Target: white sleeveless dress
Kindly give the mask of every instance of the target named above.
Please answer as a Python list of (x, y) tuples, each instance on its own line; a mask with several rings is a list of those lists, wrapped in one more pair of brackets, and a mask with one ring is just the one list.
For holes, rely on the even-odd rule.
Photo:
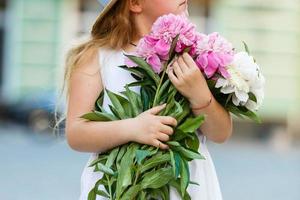
[[(198, 128), (200, 143), (199, 151), (207, 160), (194, 160), (189, 163), (191, 180), (200, 184), (201, 186), (190, 184), (187, 190), (188, 190), (192, 200), (222, 200), (222, 195), (220, 189), (218, 180), (214, 165), (206, 145), (206, 137), (202, 135)], [(125, 51), (105, 48), (99, 48), (99, 60), (101, 68), (101, 76), (104, 87), (116, 93), (123, 91), (126, 84), (135, 81), (128, 71), (116, 66), (124, 65)], [(81, 178), (81, 189), (80, 200), (87, 200), (88, 194), (95, 184), (102, 176), (101, 172), (94, 173), (92, 168), (87, 166), (97, 157), (97, 153), (92, 153), (83, 171)], [(175, 189), (171, 187), (170, 190), (170, 200), (180, 200), (181, 198)], [(110, 112), (108, 105), (111, 104), (110, 100), (105, 92), (103, 103), (103, 106), (106, 111)], [(130, 88), (139, 93), (139, 86)], [(105, 198), (97, 196), (97, 200), (105, 200)]]

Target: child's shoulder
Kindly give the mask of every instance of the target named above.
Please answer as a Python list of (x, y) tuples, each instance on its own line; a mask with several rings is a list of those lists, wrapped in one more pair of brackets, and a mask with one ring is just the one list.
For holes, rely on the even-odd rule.
[(101, 49), (97, 47), (91, 47), (91, 48), (84, 50), (79, 58), (77, 63), (76, 70), (78, 70), (84, 72), (88, 74), (93, 74), (97, 73), (100, 69), (101, 66), (100, 65), (99, 59), (102, 49)]

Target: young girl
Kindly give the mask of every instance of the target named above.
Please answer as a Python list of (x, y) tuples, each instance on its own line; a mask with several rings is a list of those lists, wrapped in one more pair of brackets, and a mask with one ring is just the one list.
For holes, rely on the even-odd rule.
[[(116, 66), (124, 65), (124, 53), (133, 52), (140, 38), (149, 33), (152, 25), (159, 16), (170, 13), (177, 14), (187, 14), (188, 0), (101, 0), (104, 8), (94, 24), (91, 34), (91, 39), (70, 51), (67, 58), (65, 77), (67, 85), (67, 103), (66, 131), (67, 141), (72, 149), (83, 152), (93, 152), (82, 174), (81, 181), (81, 193), (80, 200), (86, 200), (89, 192), (97, 180), (103, 176), (99, 173), (94, 173), (92, 168), (88, 167), (89, 163), (100, 153), (129, 142), (136, 142), (155, 146), (165, 150), (169, 147), (165, 143), (173, 132), (172, 127), (176, 126), (177, 122), (174, 118), (167, 116), (158, 116), (159, 111), (163, 109), (165, 105), (156, 106), (142, 113), (135, 118), (108, 122), (88, 122), (78, 117), (93, 110), (95, 101), (104, 87), (114, 92), (123, 91), (125, 84), (135, 81), (129, 72)], [(205, 144), (207, 139), (220, 144), (230, 137), (232, 130), (232, 121), (229, 114), (213, 97), (201, 72), (188, 54), (184, 54), (177, 59), (168, 72), (168, 76), (178, 91), (188, 99), (195, 115), (206, 114), (206, 122), (198, 130), (201, 143), (199, 150), (207, 160), (195, 160), (189, 163), (191, 180), (199, 183), (201, 186), (189, 185), (188, 190), (193, 200), (221, 200), (222, 198), (214, 166)], [(171, 200), (179, 200), (180, 196), (175, 189), (171, 188), (170, 193)], [(110, 100), (105, 93), (103, 105), (108, 112)], [(139, 88), (135, 88), (138, 93)]]

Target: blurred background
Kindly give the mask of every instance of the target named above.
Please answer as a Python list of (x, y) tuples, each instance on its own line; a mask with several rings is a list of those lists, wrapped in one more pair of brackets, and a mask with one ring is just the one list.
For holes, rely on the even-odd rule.
[[(80, 176), (89, 154), (72, 151), (68, 146), (62, 133), (59, 137), (53, 135), (52, 130), (55, 105), (58, 101), (57, 92), (62, 80), (64, 55), (71, 46), (77, 43), (79, 38), (86, 37), (97, 15), (102, 8), (96, 0), (0, 0), (0, 199), (11, 200), (69, 200), (78, 199), (80, 187)], [(235, 119), (233, 137), (224, 144), (208, 143), (215, 165), (225, 200), (300, 200), (300, 52), (300, 0), (189, 0), (190, 19), (197, 25), (199, 31), (207, 33), (217, 31), (231, 41), (238, 50), (242, 50), (242, 41), (247, 42), (252, 53), (261, 67), (266, 78), (266, 95), (263, 107), (259, 112), (264, 122), (261, 124)]]

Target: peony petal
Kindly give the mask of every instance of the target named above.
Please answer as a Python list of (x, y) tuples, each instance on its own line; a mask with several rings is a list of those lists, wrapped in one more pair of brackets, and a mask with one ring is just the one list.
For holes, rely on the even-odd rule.
[(206, 68), (208, 64), (207, 53), (205, 53), (203, 54), (198, 56), (196, 60), (199, 65), (202, 69)]
[(234, 92), (235, 92), (235, 88), (232, 86), (228, 85), (224, 87), (221, 89), (221, 92), (224, 94), (230, 94)]
[(152, 55), (148, 57), (147, 58), (147, 63), (150, 64), (155, 73), (160, 73), (162, 69), (160, 68), (162, 68), (162, 64), (159, 58), (155, 53), (154, 55)]
[(235, 95), (233, 95), (232, 100), (232, 101), (235, 106), (239, 106), (240, 101), (239, 100)]
[(248, 101), (247, 102), (245, 105), (246, 108), (252, 111), (254, 111), (258, 110), (258, 106), (254, 101), (250, 100)]
[(218, 68), (214, 68), (210, 66), (208, 66), (204, 69), (204, 73), (208, 76), (206, 77), (210, 78), (216, 73), (217, 69)]
[(221, 53), (219, 54), (220, 64), (222, 66), (226, 66), (232, 63), (232, 62), (234, 58), (234, 56), (230, 54), (226, 53)]
[(226, 68), (221, 66), (220, 68), (219, 66), (219, 71), (221, 75), (225, 78), (227, 78), (227, 79), (231, 77)]
[(159, 55), (163, 56), (168, 55), (170, 48), (170, 44), (169, 44), (162, 39), (160, 40), (159, 40), (156, 44), (154, 48), (158, 55)]
[(220, 78), (219, 78), (216, 83), (215, 88), (219, 88), (224, 86), (228, 84), (228, 81), (226, 79)]
[(236, 97), (241, 101), (243, 102), (247, 102), (248, 98), (249, 100), (249, 95), (245, 92), (241, 90), (236, 90), (235, 93)]
[(208, 60), (208, 65), (210, 68), (217, 69), (220, 63), (220, 59), (218, 57), (215, 53), (209, 53), (207, 58)]

